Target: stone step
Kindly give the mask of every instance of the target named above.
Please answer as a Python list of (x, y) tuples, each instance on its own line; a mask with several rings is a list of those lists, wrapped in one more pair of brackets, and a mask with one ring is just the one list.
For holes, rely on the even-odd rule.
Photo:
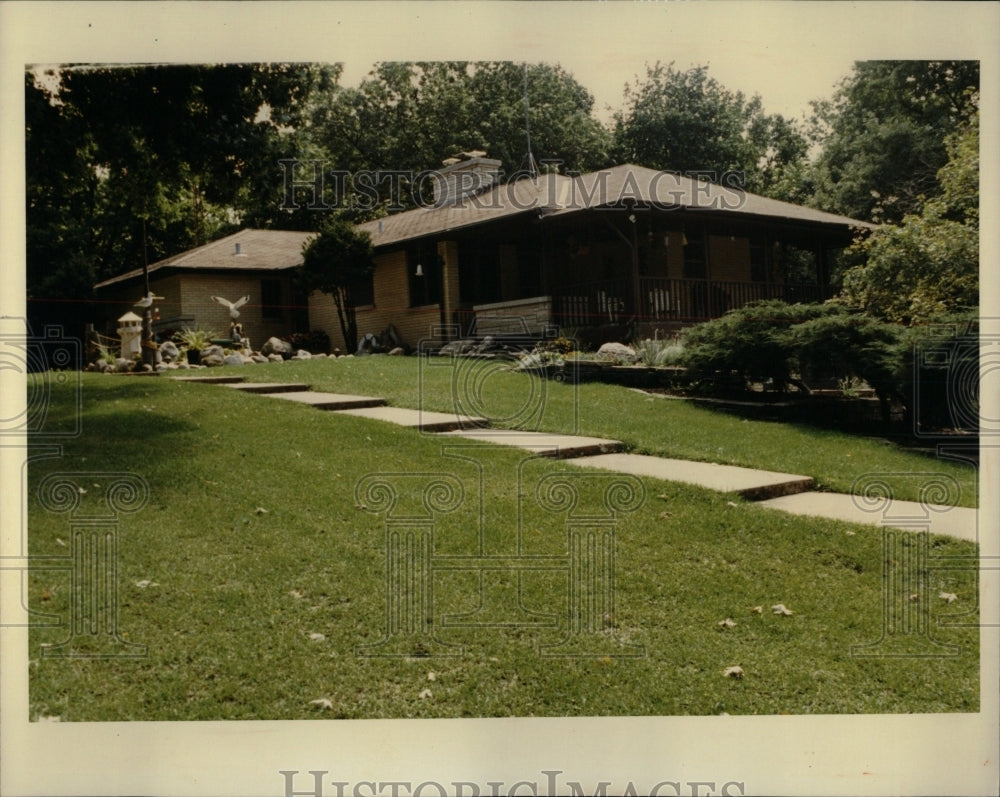
[(259, 383), (244, 382), (240, 383), (225, 383), (227, 386), (244, 392), (258, 394), (265, 394), (295, 392), (303, 392), (309, 390), (309, 385), (304, 383)]
[(591, 437), (515, 430), (493, 429), (489, 430), (467, 430), (447, 432), (445, 436), (475, 440), (530, 450), (540, 456), (562, 459), (619, 451), (624, 448), (624, 444), (615, 440)]
[(925, 530), (935, 534), (947, 535), (974, 542), (978, 542), (978, 514), (975, 508), (937, 505), (891, 499), (885, 499), (869, 502), (857, 496), (836, 493), (804, 492), (763, 501), (760, 505), (799, 515), (821, 517), (842, 520), (862, 524), (914, 530)]
[(233, 384), (245, 382), (245, 377), (232, 375), (219, 375), (217, 376), (197, 376), (171, 377), (174, 381), (196, 383), (213, 384)]
[(812, 478), (804, 476), (686, 460), (671, 459), (645, 455), (616, 453), (586, 457), (575, 460), (575, 464), (671, 481), (683, 482), (724, 492), (734, 492), (749, 500), (760, 500), (802, 492), (811, 489), (814, 483)]
[(393, 423), (405, 427), (416, 428), (426, 432), (447, 432), (458, 429), (468, 429), (488, 426), (490, 422), (486, 419), (447, 413), (433, 412), (403, 408), (384, 406), (343, 410), (341, 413)]
[(386, 402), (385, 398), (313, 391), (292, 391), (267, 394), (273, 397), (307, 404), (323, 410), (344, 410), (385, 406)]

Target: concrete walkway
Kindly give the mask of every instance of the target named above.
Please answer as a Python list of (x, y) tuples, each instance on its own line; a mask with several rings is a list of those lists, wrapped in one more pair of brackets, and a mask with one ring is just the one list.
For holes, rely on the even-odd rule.
[(576, 465), (690, 484), (723, 492), (736, 493), (765, 507), (800, 515), (841, 520), (860, 524), (926, 531), (978, 542), (977, 509), (963, 507), (930, 506), (914, 502), (886, 500), (875, 506), (863, 506), (851, 495), (811, 491), (813, 479), (805, 476), (708, 463), (623, 453), (624, 444), (616, 440), (592, 437), (488, 428), (489, 420), (481, 418), (387, 406), (383, 398), (311, 391), (304, 383), (250, 383), (236, 376), (176, 377), (177, 381), (219, 384), (246, 392), (263, 394), (349, 415), (387, 422), (456, 439), (465, 439), (521, 448), (541, 456), (571, 460)]
[(802, 492), (811, 488), (814, 483), (812, 478), (804, 476), (709, 463), (664, 458), (645, 455), (613, 453), (575, 459), (574, 464), (666, 480), (682, 482), (725, 492), (734, 492), (749, 500), (759, 500)]
[(513, 430), (491, 429), (448, 432), (447, 436), (457, 437), (530, 450), (540, 456), (562, 459), (583, 457), (591, 455), (620, 451), (624, 448), (624, 444), (616, 440), (582, 436)]
[(934, 534), (950, 536), (978, 543), (977, 509), (952, 506), (926, 505), (916, 502), (896, 500), (882, 500), (871, 506), (866, 507), (855, 496), (837, 493), (803, 492), (762, 501), (760, 505), (799, 515), (837, 519), (862, 524), (916, 530), (926, 530)]

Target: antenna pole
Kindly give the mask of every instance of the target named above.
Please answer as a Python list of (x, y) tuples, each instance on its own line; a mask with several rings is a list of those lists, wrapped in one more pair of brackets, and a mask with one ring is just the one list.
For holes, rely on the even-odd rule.
[(533, 156), (531, 146), (529, 103), (527, 73), (527, 64), (523, 63), (523, 70), (524, 99), (525, 113), (525, 126), (527, 142), (527, 157), (529, 174), (533, 180), (537, 175), (537, 165)]

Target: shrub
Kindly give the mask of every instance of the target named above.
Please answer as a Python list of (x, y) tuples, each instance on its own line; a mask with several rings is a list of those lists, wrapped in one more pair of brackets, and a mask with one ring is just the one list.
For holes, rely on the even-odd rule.
[(678, 363), (684, 352), (684, 345), (678, 337), (670, 340), (650, 339), (645, 339), (637, 342), (635, 347), (641, 361), (644, 365), (652, 367), (673, 365)]
[(793, 376), (797, 369), (795, 345), (789, 332), (793, 326), (814, 319), (846, 312), (841, 308), (831, 305), (788, 304), (782, 301), (773, 300), (753, 304), (727, 312), (723, 317), (686, 329), (682, 335), (683, 352), (679, 362), (686, 367), (693, 379), (710, 389), (716, 389), (720, 386), (730, 386), (745, 390), (754, 382), (769, 383), (777, 389), (784, 390), (796, 381)]

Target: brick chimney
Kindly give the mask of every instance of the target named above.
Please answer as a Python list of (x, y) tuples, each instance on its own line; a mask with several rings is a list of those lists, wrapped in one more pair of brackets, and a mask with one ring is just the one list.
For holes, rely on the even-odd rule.
[(434, 175), (435, 206), (454, 204), (490, 188), (499, 182), (501, 160), (485, 158), (486, 152), (473, 150), (459, 153), (443, 162), (442, 168)]

